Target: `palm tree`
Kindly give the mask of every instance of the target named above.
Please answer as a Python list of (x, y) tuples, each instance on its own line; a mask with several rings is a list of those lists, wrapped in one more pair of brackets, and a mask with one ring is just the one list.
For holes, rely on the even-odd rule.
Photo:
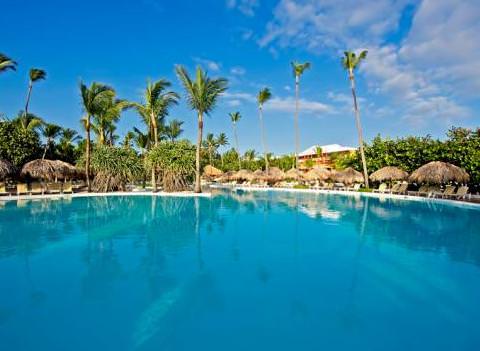
[(73, 143), (80, 140), (81, 138), (75, 130), (68, 128), (64, 128), (61, 133), (61, 137), (59, 143), (61, 149), (64, 150), (68, 149), (69, 147), (73, 146)]
[(32, 91), (33, 85), (35, 82), (46, 79), (46, 71), (42, 70), (43, 69), (31, 68), (29, 72), (29, 82), (27, 96), (25, 108), (25, 115), (29, 114), (28, 113), (28, 109)]
[(248, 161), (254, 161), (256, 157), (256, 153), (254, 149), (249, 149), (245, 151), (244, 155), (244, 159)]
[(176, 119), (172, 119), (165, 127), (164, 130), (166, 136), (173, 142), (183, 133), (183, 129), (181, 128), (184, 122)]
[[(150, 138), (148, 134), (149, 133), (144, 133), (137, 128), (135, 127), (134, 126), (133, 131), (134, 136), (133, 139), (136, 146), (136, 147), (140, 149), (140, 155), (142, 159), (144, 159), (147, 151), (149, 149), (150, 145)], [(142, 187), (145, 188), (146, 184), (146, 176), (143, 172)]]
[(103, 99), (101, 104), (99, 104), (99, 111), (93, 116), (92, 129), (96, 133), (99, 145), (105, 145), (108, 141), (108, 131), (112, 132), (115, 130), (114, 125), (120, 118), (121, 113), (132, 105), (128, 101), (120, 99), (116, 99), (112, 96), (107, 99)]
[(17, 63), (5, 55), (1, 53), (0, 54), (0, 73), (6, 71), (10, 69), (11, 70), (16, 71), (16, 69)]
[(236, 150), (238, 156), (239, 170), (241, 169), (241, 159), (239, 147), (237, 131), (236, 125), (239, 121), (241, 119), (241, 115), (240, 112), (236, 111), (238, 112), (233, 112), (229, 114), (233, 127), (234, 136), (235, 140)]
[(195, 192), (199, 193), (201, 192), (200, 173), (200, 164), (203, 129), (203, 120), (204, 114), (209, 114), (214, 108), (218, 100), (219, 95), (227, 90), (228, 81), (224, 78), (210, 79), (207, 75), (200, 67), (197, 67), (195, 81), (192, 80), (185, 68), (181, 66), (177, 66), (176, 69), (177, 76), (182, 83), (187, 94), (187, 100), (191, 108), (197, 111), (198, 127), (198, 131), (196, 155), (196, 171)]
[(257, 98), (259, 112), (260, 126), (262, 143), (263, 147), (266, 169), (267, 173), (269, 169), (269, 164), (267, 156), (267, 148), (266, 144), (264, 127), (263, 118), (263, 106), (270, 98), (271, 100), (272, 95), (269, 89), (267, 87), (259, 91)]
[(209, 156), (209, 162), (213, 167), (213, 157), (214, 153), (216, 153), (218, 146), (217, 140), (215, 138), (213, 133), (208, 133), (206, 136), (205, 140), (203, 141), (203, 145), (207, 152)]
[[(225, 146), (229, 144), (228, 139), (225, 133), (224, 134), (223, 132), (219, 134), (216, 141), (218, 147), (220, 147)], [(220, 155), (222, 168), (223, 170), (224, 164), (223, 159), (223, 155), (220, 151)]]
[[(151, 145), (157, 146), (159, 142), (159, 128), (163, 123), (163, 119), (168, 115), (168, 111), (171, 106), (178, 103), (179, 95), (172, 91), (164, 91), (171, 86), (171, 83), (164, 79), (161, 79), (154, 82), (147, 82), (147, 87), (144, 94), (144, 104), (135, 103), (131, 104), (134, 106), (148, 128), (149, 132), (149, 136), (153, 139)], [(155, 168), (152, 167), (152, 181), (153, 191), (157, 192), (156, 172)]]
[(299, 132), (299, 121), (298, 123), (299, 115), (299, 89), (300, 77), (304, 72), (306, 70), (310, 68), (310, 62), (301, 63), (295, 62), (291, 62), (292, 67), (295, 80), (295, 100), (296, 98), (295, 111), (294, 125), (295, 131), (295, 168), (298, 168), (298, 164), (299, 160), (298, 161), (300, 139)]
[(344, 56), (342, 61), (343, 67), (347, 70), (349, 79), (350, 80), (354, 106), (355, 118), (359, 141), (360, 147), (360, 151), (363, 169), (365, 184), (366, 188), (369, 188), (368, 174), (364, 150), (363, 134), (362, 129), (360, 118), (360, 113), (358, 105), (355, 84), (355, 80), (354, 71), (367, 56), (368, 51), (364, 50), (357, 56), (354, 52), (348, 51), (344, 52)]
[(45, 123), (42, 129), (42, 135), (45, 139), (45, 145), (42, 160), (45, 159), (45, 158), (47, 151), (51, 144), (53, 144), (55, 140), (56, 139), (60, 136), (62, 132), (62, 128), (58, 125), (49, 123)]
[(90, 176), (90, 164), (91, 142), (90, 138), (91, 122), (91, 118), (97, 114), (100, 110), (100, 106), (105, 103), (105, 100), (108, 100), (115, 96), (115, 91), (109, 86), (99, 83), (93, 82), (89, 88), (84, 83), (80, 82), (80, 90), (83, 108), (85, 114), (82, 119), (82, 123), (86, 133), (86, 148), (85, 167), (87, 187), (89, 192), (91, 191)]
[(25, 130), (29, 130), (33, 131), (36, 130), (42, 126), (44, 122), (43, 122), (42, 118), (39, 117), (31, 113), (29, 113), (25, 114), (24, 111), (20, 111), (17, 116), (18, 117), (14, 118), (12, 122), (13, 122), (17, 125), (22, 129)]

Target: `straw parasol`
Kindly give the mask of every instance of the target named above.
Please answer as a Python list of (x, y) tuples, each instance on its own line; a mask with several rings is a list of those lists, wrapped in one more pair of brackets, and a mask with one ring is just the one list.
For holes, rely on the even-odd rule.
[(404, 180), (408, 178), (408, 173), (397, 167), (390, 166), (386, 166), (376, 171), (369, 176), (370, 180), (376, 182), (389, 181)]
[(286, 179), (299, 180), (303, 178), (304, 174), (297, 169), (293, 168), (286, 172), (284, 178)]
[(350, 167), (346, 168), (346, 169), (336, 172), (334, 176), (334, 179), (339, 182), (346, 184), (359, 183), (363, 183), (364, 179), (363, 175), (359, 172)]
[(316, 180), (323, 181), (329, 179), (331, 175), (331, 171), (325, 168), (321, 167), (315, 167), (307, 172), (303, 177), (308, 181), (318, 181)]
[(55, 170), (55, 175), (57, 179), (59, 179), (74, 178), (78, 173), (78, 169), (77, 171), (76, 167), (69, 163), (59, 160), (52, 160), (54, 161), (50, 161), (53, 166)]
[(216, 181), (222, 182), (222, 183), (231, 181), (233, 176), (236, 172), (234, 171), (230, 171), (223, 173), (221, 176), (216, 179)]
[(7, 178), (15, 173), (15, 168), (9, 161), (0, 159), (0, 180), (3, 180)]
[(444, 162), (438, 161), (434, 161), (429, 163), (422, 166), (413, 172), (409, 178), (409, 182), (414, 182), (418, 184), (424, 183), (435, 184), (442, 184), (452, 182), (464, 183), (468, 183), (470, 178), (467, 172), (463, 169), (452, 164)]
[(38, 179), (50, 180), (54, 180), (57, 178), (58, 172), (54, 164), (51, 160), (38, 159), (29, 162), (25, 164), (22, 168), (20, 176), (24, 177), (28, 177)]
[(204, 167), (204, 175), (208, 177), (218, 177), (222, 175), (224, 173), (219, 169), (218, 169), (211, 165), (208, 165)]
[(284, 178), (285, 180), (285, 173), (280, 169), (276, 167), (271, 167), (265, 174), (264, 179), (268, 182), (274, 183), (275, 182), (282, 181)]
[(253, 172), (249, 170), (243, 169), (240, 170), (232, 175), (232, 179), (237, 181), (244, 180), (249, 181), (253, 179)]

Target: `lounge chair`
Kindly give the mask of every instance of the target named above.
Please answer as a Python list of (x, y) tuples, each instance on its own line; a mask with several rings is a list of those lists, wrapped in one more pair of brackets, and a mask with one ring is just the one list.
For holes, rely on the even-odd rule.
[(387, 193), (393, 194), (397, 192), (400, 188), (400, 186), (403, 184), (399, 183), (397, 183), (393, 185), (391, 189), (384, 191)]
[(47, 188), (46, 192), (49, 194), (60, 194), (62, 189), (62, 187), (61, 183), (49, 183), (48, 185), (47, 183)]
[(42, 184), (36, 182), (31, 184), (31, 189), (30, 194), (35, 195), (35, 194), (39, 195), (43, 195), (45, 190)]
[(384, 193), (388, 191), (388, 187), (386, 183), (381, 183), (378, 188), (379, 189), (373, 189), (373, 192), (376, 193)]
[(16, 185), (17, 191), (17, 195), (25, 195), (29, 194), (28, 188), (27, 185), (28, 184), (20, 183)]
[(347, 191), (355, 191), (355, 192), (360, 190), (362, 184), (358, 183), (355, 184), (351, 187), (346, 188)]
[(446, 198), (457, 199), (455, 200), (465, 199), (468, 194), (469, 187), (467, 186), (460, 186), (454, 194), (446, 195)]
[(67, 194), (68, 193), (72, 194), (73, 192), (73, 187), (71, 182), (66, 182), (68, 183), (64, 183), (62, 191), (63, 194)]
[(421, 185), (419, 189), (416, 191), (408, 191), (407, 194), (413, 196), (423, 196), (423, 195), (427, 196), (429, 191), (429, 186), (427, 185)]
[(4, 182), (0, 183), (0, 196), (10, 195), (10, 193), (6, 190), (6, 186)]
[(454, 194), (455, 192), (456, 187), (452, 185), (447, 185), (442, 193), (442, 191), (434, 191), (431, 193), (431, 197), (438, 198), (445, 198), (449, 196)]
[(400, 195), (405, 195), (407, 192), (408, 187), (408, 183), (402, 183), (398, 185), (400, 186), (395, 190), (390, 193)]
[(333, 190), (334, 188), (334, 184), (332, 183), (327, 183), (323, 186), (319, 188), (322, 190)]

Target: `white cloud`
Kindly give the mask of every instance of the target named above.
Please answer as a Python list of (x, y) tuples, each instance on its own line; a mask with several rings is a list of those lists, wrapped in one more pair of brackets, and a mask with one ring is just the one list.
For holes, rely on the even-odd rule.
[[(265, 32), (258, 42), (259, 46), (274, 50), (286, 47), (300, 47), (314, 53), (337, 55), (345, 48), (369, 48), (369, 55), (359, 71), (365, 75), (370, 92), (386, 98), (385, 102), (395, 107), (397, 114), (390, 114), (391, 108), (380, 106), (374, 111), (406, 120), (413, 125), (425, 125), (434, 119), (438, 123), (448, 124), (469, 117), (468, 96), (472, 92), (476, 93), (480, 87), (480, 41), (477, 37), (480, 32), (480, 7), (477, 0), (378, 0), (374, 2), (367, 0), (281, 0), (273, 12), (273, 19), (266, 25)], [(388, 43), (389, 34), (395, 33), (407, 4), (416, 6), (411, 28), (402, 40), (395, 43)]]
[(236, 9), (245, 15), (251, 17), (255, 15), (255, 12), (259, 5), (259, 4), (258, 0), (227, 0), (226, 3), (227, 8), (232, 9)]
[(246, 69), (240, 66), (235, 66), (230, 69), (230, 73), (234, 75), (241, 76), (245, 74), (246, 73)]
[(216, 72), (220, 71), (221, 67), (221, 63), (215, 61), (197, 57), (194, 57), (193, 60), (198, 64), (205, 67), (209, 70), (215, 72)]

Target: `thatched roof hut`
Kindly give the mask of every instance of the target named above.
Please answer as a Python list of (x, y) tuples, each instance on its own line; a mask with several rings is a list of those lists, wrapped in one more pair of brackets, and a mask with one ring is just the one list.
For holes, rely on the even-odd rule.
[(386, 166), (376, 171), (369, 176), (370, 180), (374, 181), (375, 182), (390, 181), (405, 180), (408, 178), (408, 173), (397, 167), (390, 166)]
[(55, 170), (55, 174), (57, 179), (61, 179), (76, 178), (79, 173), (80, 173), (76, 168), (76, 167), (71, 164), (68, 163), (60, 160), (52, 160), (54, 161), (49, 161), (52, 163)]
[(303, 179), (304, 174), (300, 171), (298, 169), (292, 168), (286, 172), (284, 177), (285, 179), (294, 180), (298, 180)]
[(249, 181), (253, 179), (254, 178), (253, 173), (252, 171), (244, 169), (242, 169), (232, 175), (232, 179), (238, 181)]
[(0, 159), (0, 180), (3, 180), (11, 176), (15, 173), (15, 168), (9, 161)]
[(468, 183), (470, 177), (467, 172), (463, 169), (452, 164), (444, 162), (438, 161), (434, 161), (422, 166), (416, 170), (410, 175), (409, 180), (410, 182), (414, 182), (418, 184), (426, 183), (433, 184), (443, 184), (451, 182)]
[(267, 173), (266, 171), (265, 174), (264, 179), (268, 182), (272, 183), (284, 180), (285, 178), (285, 173), (280, 169), (276, 167), (270, 167)]
[(208, 177), (218, 177), (222, 175), (223, 173), (221, 170), (211, 165), (208, 165), (204, 167), (204, 175)]
[(331, 175), (331, 171), (325, 168), (321, 167), (315, 167), (303, 175), (304, 179), (308, 181), (323, 181), (329, 179)]
[(41, 159), (37, 159), (29, 162), (25, 164), (22, 168), (20, 175), (23, 177), (30, 177), (30, 178), (47, 180), (51, 181), (57, 179), (57, 172), (54, 163), (50, 160)]
[(336, 172), (334, 176), (334, 179), (339, 182), (346, 184), (360, 183), (364, 182), (364, 178), (363, 175), (359, 172), (350, 167), (343, 170)]
[(224, 173), (215, 180), (223, 183), (228, 182), (234, 180), (232, 179), (233, 175), (237, 172), (233, 171), (229, 171)]

